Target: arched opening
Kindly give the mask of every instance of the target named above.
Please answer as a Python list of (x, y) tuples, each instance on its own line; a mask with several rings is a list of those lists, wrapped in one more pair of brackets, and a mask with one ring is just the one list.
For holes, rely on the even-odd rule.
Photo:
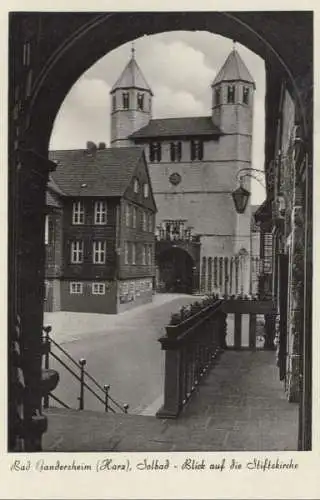
[(176, 247), (171, 247), (171, 248), (163, 251), (157, 258), (158, 277), (158, 290), (161, 291), (171, 293), (182, 293), (191, 294), (193, 290), (193, 280), (194, 260), (186, 250)]
[[(48, 170), (53, 165), (47, 163), (49, 142), (55, 118), (67, 93), (83, 72), (104, 55), (120, 45), (142, 36), (175, 30), (178, 25), (181, 30), (202, 30), (232, 38), (265, 59), (267, 72), (265, 169), (273, 158), (277, 143), (276, 123), (279, 117), (278, 102), (283, 86), (287, 86), (297, 104), (298, 113), (297, 120), (301, 126), (301, 139), (308, 154), (311, 166), (312, 146), (312, 12), (280, 12), (274, 13), (240, 12), (226, 13), (222, 12), (96, 13), (70, 13), (15, 13), (11, 15), (9, 107), (12, 112), (9, 128), (9, 162), (10, 166), (9, 219), (9, 251), (11, 255), (9, 267), (9, 340), (21, 342), (26, 354), (24, 378), (31, 396), (24, 410), (28, 429), (39, 406), (40, 397), (38, 388), (41, 375), (41, 332), (43, 311), (44, 229), (44, 215), (45, 193)], [(39, 435), (28, 435), (24, 451), (33, 451), (39, 448)], [(310, 265), (305, 269), (305, 281), (311, 282)], [(13, 449), (17, 434), (12, 434), (9, 448)], [(312, 220), (312, 207), (307, 204), (308, 220)], [(311, 299), (307, 297), (307, 312), (311, 307)], [(311, 248), (311, 228), (307, 236)], [(14, 358), (14, 352), (9, 361), (10, 367)], [(306, 314), (305, 324), (311, 316)], [(304, 329), (311, 332), (311, 325)], [(17, 416), (11, 414), (10, 421)], [(311, 342), (305, 347), (310, 350)]]

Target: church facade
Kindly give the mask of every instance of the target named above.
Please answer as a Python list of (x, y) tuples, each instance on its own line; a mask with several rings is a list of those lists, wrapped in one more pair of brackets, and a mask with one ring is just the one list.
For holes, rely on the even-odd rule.
[[(217, 291), (228, 294), (247, 293), (252, 292), (251, 273), (252, 242), (251, 235), (252, 212), (249, 205), (244, 214), (236, 214), (231, 194), (238, 186), (240, 169), (252, 167), (252, 148), (253, 114), (255, 83), (237, 50), (233, 48), (211, 85), (212, 95), (212, 105), (207, 116), (175, 118), (153, 119), (152, 112), (154, 95), (137, 62), (133, 51), (131, 58), (111, 90), (111, 131), (110, 146), (114, 149), (136, 145), (143, 146), (150, 174), (153, 192), (158, 211), (156, 218), (156, 281), (158, 290), (189, 292), (210, 292)], [(245, 177), (244, 186), (250, 191), (250, 177)]]

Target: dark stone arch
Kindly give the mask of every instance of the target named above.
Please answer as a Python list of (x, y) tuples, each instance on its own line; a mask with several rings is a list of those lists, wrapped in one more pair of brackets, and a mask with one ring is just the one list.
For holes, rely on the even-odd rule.
[(193, 257), (187, 249), (172, 246), (160, 253), (157, 257), (157, 264), (159, 271), (159, 282), (161, 283), (162, 291), (174, 293), (186, 293), (191, 294), (193, 291), (193, 278), (195, 263)]
[[(36, 138), (41, 152), (47, 149), (53, 124), (58, 111), (65, 97), (73, 85), (82, 74), (99, 59), (112, 50), (123, 44), (141, 36), (171, 31), (205, 31), (231, 38), (247, 47), (265, 60), (268, 67), (289, 81), (294, 92), (298, 92), (296, 79), (299, 75), (307, 73), (312, 57), (312, 13), (284, 12), (272, 13), (226, 12), (150, 12), (124, 13), (53, 13), (49, 14), (35, 13), (34, 16), (43, 16), (43, 25), (59, 26), (59, 30), (52, 33), (51, 46), (47, 47), (47, 58), (44, 50), (41, 68), (34, 83), (33, 92), (30, 102), (30, 121), (33, 125), (29, 130), (29, 140), (31, 144)], [(303, 40), (304, 51), (298, 50)], [(287, 26), (285, 36), (283, 32), (283, 25)]]

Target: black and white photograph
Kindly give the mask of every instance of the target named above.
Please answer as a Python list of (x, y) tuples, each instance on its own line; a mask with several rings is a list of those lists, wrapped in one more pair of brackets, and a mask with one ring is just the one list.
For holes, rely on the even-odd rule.
[[(29, 470), (29, 457), (38, 471), (48, 471), (81, 453), (80, 470), (88, 452), (102, 454), (101, 466), (110, 471), (132, 470), (128, 453), (139, 453), (136, 467), (141, 471), (177, 470), (170, 458), (178, 452), (183, 470), (238, 468), (228, 454), (250, 452), (242, 468), (288, 474), (298, 468), (299, 452), (314, 451), (312, 412), (313, 325), (312, 320), (313, 258), (313, 36), (314, 14), (312, 10), (196, 10), (147, 10), (118, 10), (114, 1), (114, 10), (59, 10), (8, 11), (8, 355), (7, 453), (14, 455), (13, 471)], [(210, 462), (202, 458), (209, 451)]]

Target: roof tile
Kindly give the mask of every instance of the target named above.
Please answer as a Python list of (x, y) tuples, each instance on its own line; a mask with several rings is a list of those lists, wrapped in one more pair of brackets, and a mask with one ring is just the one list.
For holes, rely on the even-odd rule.
[(203, 117), (188, 117), (176, 118), (156, 119), (150, 120), (149, 124), (135, 132), (129, 137), (133, 139), (146, 138), (155, 138), (190, 136), (199, 136), (206, 135), (208, 136), (221, 135), (220, 129), (216, 126), (214, 124), (210, 116)]
[(90, 153), (86, 150), (81, 149), (77, 150), (68, 150), (50, 151), (49, 158), (57, 163), (57, 169), (51, 173), (51, 177), (55, 184), (65, 196), (90, 196), (94, 197), (99, 196), (122, 196), (128, 186), (138, 162), (142, 160), (143, 148), (139, 147), (130, 147), (126, 148), (113, 148), (100, 150)]

